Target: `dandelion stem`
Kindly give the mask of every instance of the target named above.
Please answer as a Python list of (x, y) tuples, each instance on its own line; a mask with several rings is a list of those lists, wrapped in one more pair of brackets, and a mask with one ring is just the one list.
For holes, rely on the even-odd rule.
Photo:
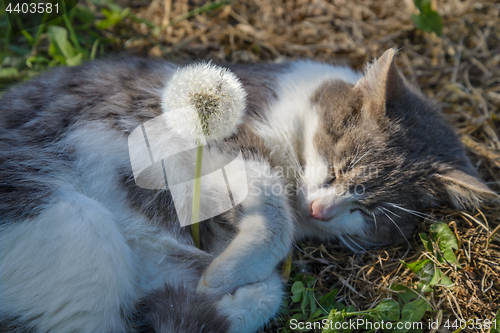
[(202, 164), (203, 156), (203, 145), (201, 140), (197, 140), (197, 149), (195, 171), (195, 175), (193, 192), (192, 213), (192, 233), (193, 241), (196, 247), (200, 248), (200, 234), (199, 230), (200, 210), (201, 183)]

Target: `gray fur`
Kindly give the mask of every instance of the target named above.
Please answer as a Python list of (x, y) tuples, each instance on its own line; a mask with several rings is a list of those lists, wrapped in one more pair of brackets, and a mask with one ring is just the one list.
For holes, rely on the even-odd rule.
[(144, 122), (160, 114), (159, 97), (157, 93), (173, 70), (169, 70), (168, 64), (140, 59), (128, 59), (123, 61), (89, 63), (81, 67), (67, 68), (58, 68), (35, 79), (16, 87), (2, 96), (0, 111), (0, 223), (6, 223), (9, 218), (35, 214), (47, 203), (51, 193), (64, 182), (63, 175), (71, 170), (71, 163), (74, 157), (70, 147), (62, 152), (60, 144), (69, 131), (94, 121), (107, 124), (110, 128), (118, 130), (125, 135)]
[(137, 324), (136, 328), (138, 333), (176, 333), (180, 332), (187, 333), (215, 333), (226, 332), (229, 327), (226, 317), (220, 314), (214, 306), (215, 301), (212, 297), (202, 294), (197, 294), (192, 290), (184, 286), (171, 287), (167, 285), (163, 288), (155, 291), (151, 294), (145, 296), (142, 302), (139, 303), (135, 320)]

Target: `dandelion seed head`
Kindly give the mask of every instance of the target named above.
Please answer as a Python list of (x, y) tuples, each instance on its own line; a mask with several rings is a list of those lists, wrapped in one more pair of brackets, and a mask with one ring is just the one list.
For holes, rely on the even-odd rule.
[(166, 115), (167, 120), (174, 130), (180, 135), (190, 139), (220, 140), (229, 136), (236, 132), (238, 125), (241, 124), (245, 108), (246, 94), (238, 78), (230, 70), (208, 63), (199, 63), (179, 68), (165, 88), (162, 98), (162, 110)]

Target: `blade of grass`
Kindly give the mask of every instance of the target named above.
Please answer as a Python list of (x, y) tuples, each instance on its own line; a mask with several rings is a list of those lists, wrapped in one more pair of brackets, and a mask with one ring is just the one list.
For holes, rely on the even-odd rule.
[(44, 23), (43, 23), (38, 27), (34, 40), (33, 47), (37, 47), (36, 46), (38, 43), (39, 39), (45, 28), (46, 24)]
[(223, 1), (211, 3), (207, 3), (204, 5), (200, 7), (194, 9), (184, 14), (182, 14), (176, 17), (169, 21), (167, 25), (161, 28), (165, 28), (169, 26), (174, 25), (182, 21), (203, 13), (207, 12), (212, 11), (218, 8), (231, 3), (231, 1), (227, 0), (223, 0)]
[[(157, 28), (157, 26), (151, 22), (145, 19), (138, 17), (134, 14), (131, 12), (129, 12), (126, 17), (127, 17), (132, 20), (139, 23), (144, 23), (148, 28), (152, 29)], [(106, 5), (105, 5), (109, 10), (114, 11), (122, 12), (124, 9), (120, 6), (114, 3), (106, 3)]]
[(290, 252), (290, 253), (283, 263), (282, 270), (282, 279), (285, 283), (289, 281), (291, 271), (292, 263), (292, 252)]
[(129, 12), (127, 16), (129, 18), (134, 21), (138, 22), (139, 23), (144, 23), (148, 28), (153, 29), (158, 28), (156, 25), (149, 21), (145, 19), (137, 17), (136, 15), (131, 12)]
[(82, 51), (71, 23), (68, 17), (66, 7), (64, 1), (61, 1), (62, 6), (64, 14), (62, 16), (68, 30), (70, 37), (70, 39), (76, 48), (79, 53), (82, 53)]
[(16, 16), (16, 21), (20, 29), (20, 31), (25, 37), (30, 45), (31, 46), (33, 45), (34, 41), (33, 37), (24, 29), (22, 22), (19, 16)]
[(45, 11), (41, 23), (38, 28), (35, 36), (33, 45), (32, 46), (32, 50), (33, 54), (37, 53), (35, 51), (36, 46), (38, 45), (39, 39), (44, 30), (46, 26), (45, 22), (47, 17), (47, 13)]
[(500, 225), (498, 225), (491, 233), (491, 235), (489, 239), (488, 238), (488, 243), (489, 245), (492, 241), (495, 235), (496, 236), (498, 237), (497, 234), (500, 229)]
[(92, 46), (90, 56), (90, 60), (94, 60), (95, 58), (95, 57), (99, 43), (100, 40), (98, 39), (96, 39)]
[(5, 36), (4, 45), (4, 51), (7, 52), (9, 48), (10, 39), (12, 31), (11, 25), (9, 20), (9, 25), (8, 23)]
[[(171, 25), (174, 25), (182, 21), (203, 13), (211, 11), (216, 9), (220, 7), (231, 3), (231, 0), (224, 0), (220, 2), (208, 3), (200, 7), (194, 9), (184, 14), (178, 16), (169, 21), (168, 24), (161, 27), (156, 26), (155, 24), (145, 19), (138, 17), (130, 11), (127, 15), (128, 18), (138, 23), (142, 23), (146, 25), (149, 29), (153, 29), (153, 34), (159, 34), (160, 30), (165, 28)], [(115, 4), (108, 4), (107, 7), (112, 10), (123, 10), (121, 7)]]

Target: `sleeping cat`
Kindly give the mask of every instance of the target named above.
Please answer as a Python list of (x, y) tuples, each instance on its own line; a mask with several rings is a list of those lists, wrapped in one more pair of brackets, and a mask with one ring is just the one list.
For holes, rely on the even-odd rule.
[[(233, 194), (249, 189), (243, 203), (201, 224), (201, 249), (194, 247), (190, 227), (180, 227), (169, 190), (145, 190), (135, 183), (126, 139), (134, 129), (162, 114), (161, 95), (178, 66), (164, 61), (133, 59), (97, 61), (73, 68), (59, 68), (11, 89), (2, 96), (0, 107), (0, 331), (21, 332), (254, 332), (278, 314), (284, 294), (277, 265), (287, 256), (294, 241), (306, 237), (339, 242), (355, 251), (404, 241), (413, 231), (422, 209), (445, 203), (460, 207), (495, 195), (478, 178), (456, 135), (439, 114), (437, 107), (400, 75), (393, 61), (394, 52), (391, 48), (369, 67), (364, 76), (348, 68), (307, 61), (285, 63), (230, 66), (248, 93), (244, 121), (232, 137), (211, 144), (209, 151), (220, 159), (228, 158), (236, 149), (242, 152), (246, 168), (230, 175)], [(193, 145), (166, 124), (163, 142), (153, 143), (167, 150), (182, 151)], [(206, 177), (201, 186), (212, 195), (201, 197), (204, 204), (220, 206), (227, 187)], [(184, 179), (194, 174), (193, 160), (169, 162), (175, 178)]]

